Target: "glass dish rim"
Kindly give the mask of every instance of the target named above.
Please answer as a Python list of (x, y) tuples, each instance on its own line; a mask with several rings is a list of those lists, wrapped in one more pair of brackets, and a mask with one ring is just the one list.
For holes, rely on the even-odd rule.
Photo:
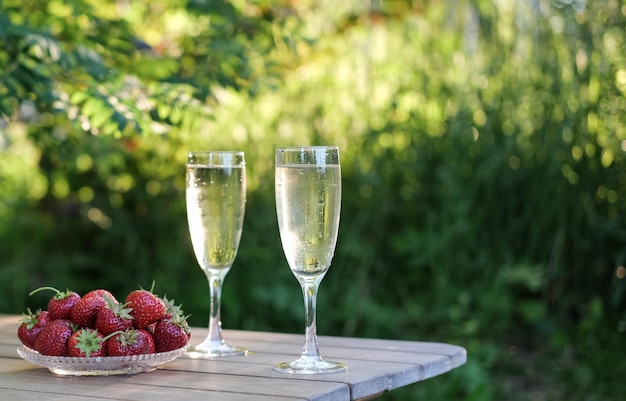
[(53, 356), (43, 355), (36, 351), (24, 345), (17, 348), (17, 352), (20, 357), (30, 363), (47, 368), (52, 372), (63, 375), (81, 375), (104, 376), (109, 375), (132, 374), (146, 372), (154, 370), (160, 365), (173, 361), (187, 351), (189, 345), (189, 341), (185, 346), (177, 349), (165, 352), (125, 356), (83, 357)]

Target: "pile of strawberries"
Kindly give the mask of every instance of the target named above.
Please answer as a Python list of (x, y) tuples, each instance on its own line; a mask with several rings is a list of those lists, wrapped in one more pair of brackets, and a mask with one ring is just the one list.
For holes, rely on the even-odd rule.
[(189, 326), (181, 308), (165, 297), (161, 298), (147, 290), (139, 289), (129, 293), (122, 304), (109, 291), (102, 289), (93, 290), (82, 296), (70, 290), (60, 291), (51, 287), (42, 287), (31, 292), (30, 294), (43, 290), (53, 290), (54, 294), (48, 303), (47, 310), (28, 311), (24, 316), (18, 329), (18, 337), (25, 346), (48, 356), (92, 357), (107, 356), (122, 356), (157, 353), (179, 349), (188, 343), (190, 336)]

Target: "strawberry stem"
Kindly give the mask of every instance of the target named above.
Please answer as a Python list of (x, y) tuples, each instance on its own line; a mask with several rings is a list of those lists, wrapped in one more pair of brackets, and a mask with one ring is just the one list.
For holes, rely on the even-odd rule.
[(60, 300), (68, 298), (74, 294), (74, 292), (68, 289), (67, 288), (65, 292), (63, 292), (53, 287), (49, 287), (45, 286), (47, 287), (41, 287), (30, 292), (29, 295), (32, 295), (31, 296), (36, 293), (43, 290), (51, 290), (55, 292), (55, 295), (52, 297), (57, 300)]
[(125, 332), (123, 331), (115, 331), (106, 336), (101, 339), (101, 343), (103, 343), (107, 340), (119, 334), (125, 334)]
[(62, 292), (55, 288), (45, 286), (47, 287), (41, 287), (34, 290), (29, 293), (29, 296), (31, 296), (36, 293), (43, 290), (51, 290), (55, 292), (56, 294), (54, 295), (61, 295), (62, 293)]

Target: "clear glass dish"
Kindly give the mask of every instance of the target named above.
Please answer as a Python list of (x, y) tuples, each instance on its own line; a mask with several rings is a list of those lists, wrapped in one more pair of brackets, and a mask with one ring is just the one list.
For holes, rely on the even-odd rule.
[(24, 346), (17, 347), (17, 354), (27, 361), (40, 366), (48, 368), (52, 372), (60, 375), (83, 376), (101, 376), (134, 374), (153, 371), (160, 365), (170, 362), (182, 355), (188, 349), (189, 343), (186, 346), (172, 351), (160, 353), (129, 356), (95, 357), (62, 357), (41, 355), (36, 351)]

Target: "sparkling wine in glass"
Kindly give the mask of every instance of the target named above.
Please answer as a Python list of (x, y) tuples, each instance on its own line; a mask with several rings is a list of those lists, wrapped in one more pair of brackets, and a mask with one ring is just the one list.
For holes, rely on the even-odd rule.
[(242, 231), (245, 210), (246, 194), (246, 178), (244, 152), (236, 151), (189, 152), (186, 170), (186, 205), (189, 229), (195, 255), (200, 266), (206, 275), (210, 289), (210, 313), (208, 335), (204, 341), (190, 350), (189, 355), (198, 358), (226, 356), (248, 354), (245, 349), (228, 345), (222, 338), (220, 302), (223, 282), (233, 263), (237, 253)]
[(301, 356), (296, 360), (275, 365), (274, 370), (287, 373), (311, 374), (344, 372), (348, 367), (342, 363), (326, 361), (321, 356), (318, 348), (316, 328), (316, 303), (319, 284), (329, 269), (336, 245), (340, 218), (341, 198), (341, 174), (338, 148), (334, 146), (317, 146), (315, 147), (296, 147), (278, 148), (276, 152), (275, 185), (276, 207), (281, 241), (285, 255), (291, 270), (301, 286), (305, 304), (305, 340)]

